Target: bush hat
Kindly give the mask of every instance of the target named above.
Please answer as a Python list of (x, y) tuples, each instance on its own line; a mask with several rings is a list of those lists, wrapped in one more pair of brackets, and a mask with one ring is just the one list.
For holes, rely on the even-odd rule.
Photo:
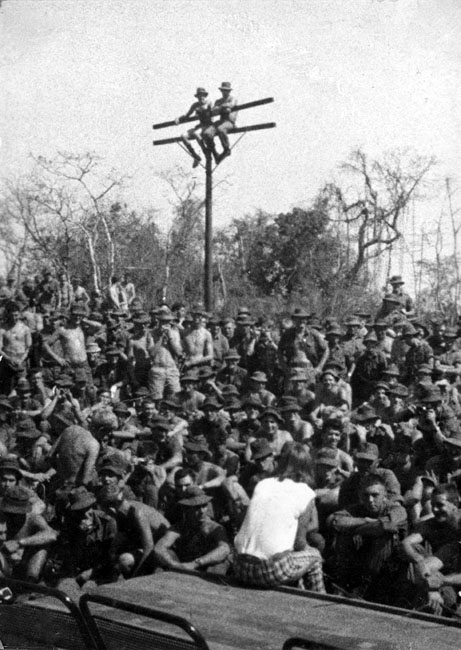
[(274, 452), (268, 441), (264, 438), (255, 440), (251, 445), (252, 455), (252, 460), (261, 460), (270, 456), (274, 454)]
[(389, 367), (384, 370), (383, 370), (382, 374), (393, 376), (397, 377), (400, 376), (400, 372), (396, 364), (390, 364)]
[(370, 443), (364, 443), (356, 454), (355, 457), (358, 459), (377, 460), (379, 456), (379, 453), (377, 445)]
[(102, 462), (100, 469), (98, 471), (100, 474), (106, 472), (111, 472), (120, 477), (124, 477), (128, 470), (128, 466), (126, 460), (122, 457), (120, 453), (112, 454), (105, 457)]
[(232, 90), (231, 83), (226, 81), (223, 81), (220, 86), (219, 89), (220, 90), (226, 90), (230, 91)]
[(373, 330), (370, 330), (366, 335), (363, 340), (365, 342), (372, 342), (377, 343), (378, 341), (376, 334)]
[(169, 322), (175, 320), (175, 317), (168, 307), (162, 307), (157, 311), (156, 316), (156, 318), (160, 321), (165, 322)]
[(354, 415), (354, 419), (359, 422), (363, 422), (380, 419), (379, 416), (374, 408), (368, 404), (364, 404), (357, 408)]
[(294, 401), (289, 400), (291, 401), (286, 401), (279, 407), (280, 413), (298, 412), (302, 411), (302, 408), (297, 401), (298, 400), (292, 400)]
[(68, 497), (69, 501), (69, 509), (72, 511), (76, 511), (85, 510), (89, 508), (96, 503), (96, 499), (94, 495), (90, 492), (83, 486), (79, 486), (70, 492)]
[(132, 322), (136, 324), (148, 324), (150, 323), (150, 319), (146, 312), (139, 312), (132, 318)]
[(197, 98), (200, 96), (208, 96), (208, 93), (204, 87), (197, 87), (196, 92), (194, 96)]
[(86, 316), (87, 312), (86, 312), (85, 308), (79, 305), (76, 305), (72, 306), (70, 311), (71, 315), (78, 316), (82, 316), (82, 317)]
[(252, 408), (257, 409), (261, 411), (265, 408), (264, 407), (260, 400), (255, 396), (250, 396), (244, 400), (242, 404), (243, 408)]
[(291, 315), (292, 320), (294, 318), (308, 319), (312, 316), (311, 315), (307, 310), (301, 307), (296, 307), (298, 308), (295, 308)]
[(89, 342), (86, 347), (86, 352), (89, 354), (93, 353), (97, 353), (101, 352), (101, 349), (97, 343), (93, 342)]
[(197, 372), (197, 374), (199, 381), (207, 379), (214, 377), (216, 373), (214, 371), (211, 367), (207, 366), (200, 368)]
[(28, 489), (22, 486), (14, 486), (7, 489), (4, 494), (2, 499), (0, 501), (0, 511), (5, 513), (18, 514), (26, 514), (30, 512), (32, 508), (31, 498), (32, 492)]
[(201, 437), (197, 437), (196, 439), (191, 438), (184, 443), (184, 448), (188, 451), (196, 453), (200, 453), (202, 452), (210, 455), (209, 447), (205, 439)]
[(208, 496), (200, 487), (196, 486), (190, 486), (185, 490), (184, 495), (178, 502), (180, 506), (191, 507), (196, 507), (205, 505), (209, 503), (212, 499), (212, 497)]
[(233, 396), (237, 396), (240, 394), (238, 388), (233, 384), (227, 384), (223, 386), (221, 390), (222, 394), (226, 397)]
[(10, 411), (13, 410), (13, 407), (6, 396), (2, 395), (0, 397), (0, 410), (6, 410)]
[(31, 387), (29, 381), (25, 378), (20, 378), (17, 383), (16, 388), (17, 392), (29, 392), (31, 391)]
[(361, 325), (361, 323), (358, 317), (351, 316), (343, 323), (347, 326), (353, 326), (360, 327)]
[(267, 380), (267, 376), (264, 372), (260, 371), (256, 371), (250, 376), (250, 380), (260, 383), (267, 383), (268, 379)]
[(280, 413), (276, 408), (272, 407), (269, 407), (265, 408), (261, 415), (261, 420), (266, 419), (264, 418), (272, 417), (276, 419), (279, 423), (283, 423), (284, 421)]
[(160, 407), (165, 406), (171, 409), (175, 410), (180, 408), (181, 406), (177, 399), (173, 398), (175, 397), (171, 397), (169, 398), (165, 398), (160, 401)]
[(344, 335), (339, 325), (332, 325), (326, 332), (325, 336), (328, 337), (333, 335), (336, 336), (340, 336)]
[(403, 285), (405, 282), (403, 280), (401, 275), (394, 275), (389, 279), (389, 283), (392, 285)]
[(113, 408), (114, 413), (118, 415), (130, 415), (131, 413), (129, 409), (125, 403), (121, 402), (114, 405)]
[(231, 348), (224, 356), (223, 359), (226, 360), (240, 360), (241, 356), (237, 351), (235, 348)]
[(338, 458), (337, 451), (333, 449), (329, 448), (320, 448), (317, 453), (315, 460), (315, 465), (325, 465), (331, 467), (338, 467)]
[(188, 382), (195, 383), (198, 381), (198, 377), (196, 372), (190, 369), (185, 371), (181, 378), (180, 377), (181, 382)]
[(33, 420), (28, 418), (18, 422), (16, 426), (16, 437), (18, 438), (35, 439), (39, 438), (42, 434), (37, 428)]
[(171, 427), (169, 422), (168, 419), (160, 416), (154, 416), (150, 421), (150, 428), (151, 430), (155, 430), (170, 431)]
[(221, 405), (212, 397), (207, 397), (201, 406), (202, 411), (204, 409), (220, 410), (221, 409)]
[(64, 388), (65, 387), (71, 387), (75, 384), (73, 380), (69, 375), (63, 374), (58, 377), (55, 381), (56, 385)]
[(442, 396), (439, 387), (429, 387), (425, 395), (420, 401), (423, 404), (437, 403), (442, 401)]
[(394, 395), (394, 396), (403, 398), (408, 397), (409, 393), (409, 391), (405, 386), (401, 385), (397, 385), (397, 386), (389, 388), (388, 391), (390, 395)]
[(18, 479), (22, 478), (22, 473), (20, 469), (19, 464), (16, 458), (4, 458), (0, 460), (0, 474), (7, 473), (15, 473)]

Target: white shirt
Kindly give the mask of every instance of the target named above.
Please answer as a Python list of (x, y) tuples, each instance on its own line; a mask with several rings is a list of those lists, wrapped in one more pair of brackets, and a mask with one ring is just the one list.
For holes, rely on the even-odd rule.
[(300, 515), (305, 511), (308, 506), (315, 498), (315, 492), (304, 483), (297, 483), (288, 478), (281, 481), (277, 478), (267, 478), (257, 484), (243, 523), (235, 539), (234, 543), (237, 553), (248, 554), (263, 559), (268, 559), (277, 553), (293, 550)]

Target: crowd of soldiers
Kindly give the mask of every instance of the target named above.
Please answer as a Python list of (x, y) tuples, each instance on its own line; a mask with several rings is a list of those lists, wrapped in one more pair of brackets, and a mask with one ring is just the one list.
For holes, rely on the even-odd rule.
[(341, 323), (333, 316), (321, 321), (300, 306), (276, 321), (241, 307), (233, 318), (207, 313), (201, 305), (174, 304), (145, 309), (129, 277), (113, 278), (106, 296), (83, 286), (81, 280), (47, 272), (18, 284), (10, 277), (0, 288), (0, 574), (56, 586), (71, 578), (81, 587), (93, 581), (99, 584), (174, 569), (214, 573), (248, 584), (268, 587), (286, 584), (456, 617), (461, 600), (461, 519), (458, 500), (461, 483), (461, 438), (460, 417), (461, 331), (442, 320), (425, 323), (415, 315), (411, 298), (403, 292), (403, 278), (394, 275), (377, 314), (353, 313)]

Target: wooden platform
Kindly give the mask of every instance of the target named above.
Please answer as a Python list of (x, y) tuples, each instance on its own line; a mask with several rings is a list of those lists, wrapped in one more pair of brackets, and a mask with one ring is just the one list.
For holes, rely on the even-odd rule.
[[(169, 612), (186, 618), (199, 629), (213, 650), (281, 650), (284, 641), (290, 636), (298, 636), (335, 645), (342, 649), (369, 650), (461, 650), (461, 627), (450, 627), (435, 621), (416, 620), (392, 613), (384, 613), (344, 604), (333, 599), (327, 600), (285, 592), (242, 588), (208, 581), (198, 576), (168, 572), (100, 588), (98, 593), (114, 598)], [(133, 614), (109, 611), (101, 606), (93, 606), (98, 616), (134, 625)]]

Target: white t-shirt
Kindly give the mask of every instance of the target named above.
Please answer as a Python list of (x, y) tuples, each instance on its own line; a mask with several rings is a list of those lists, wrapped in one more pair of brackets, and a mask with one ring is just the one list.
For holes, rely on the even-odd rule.
[(281, 481), (276, 478), (267, 478), (257, 484), (243, 523), (234, 541), (236, 551), (263, 559), (268, 559), (275, 554), (289, 550), (293, 550), (298, 524), (299, 517), (315, 498), (315, 492), (304, 483), (297, 483), (288, 478)]

